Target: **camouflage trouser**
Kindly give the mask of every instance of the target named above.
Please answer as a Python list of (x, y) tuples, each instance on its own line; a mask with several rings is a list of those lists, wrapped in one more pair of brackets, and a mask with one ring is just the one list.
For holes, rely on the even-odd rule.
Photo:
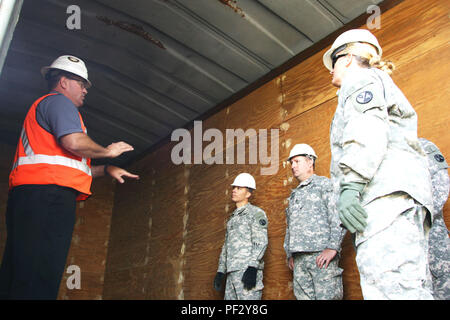
[(253, 289), (249, 290), (245, 289), (242, 281), (242, 277), (246, 269), (243, 270), (235, 271), (227, 273), (227, 275), (224, 300), (260, 300), (262, 295), (262, 291), (264, 287), (263, 282), (263, 270), (257, 270), (256, 285)]
[(338, 258), (337, 256), (331, 261), (326, 269), (324, 268), (320, 269), (316, 264), (316, 259), (320, 252), (312, 252), (310, 253), (294, 253), (293, 257), (294, 259), (293, 281), (294, 293), (298, 300), (341, 300), (343, 296), (342, 274), (343, 270), (338, 265)]
[(442, 216), (442, 211), (439, 216), (434, 221), (429, 236), (429, 249), (428, 256), (433, 285), (433, 295), (436, 300), (450, 300), (450, 240), (448, 237), (448, 231)]
[[(358, 245), (356, 260), (360, 275), (362, 292), (365, 299), (374, 299), (378, 300), (387, 299), (403, 300), (408, 299), (433, 299), (431, 292), (431, 276), (428, 268), (427, 249), (427, 238), (424, 223), (426, 211), (421, 205), (415, 205), (414, 207), (402, 213), (386, 228), (380, 231)], [(369, 209), (368, 214), (373, 214)]]

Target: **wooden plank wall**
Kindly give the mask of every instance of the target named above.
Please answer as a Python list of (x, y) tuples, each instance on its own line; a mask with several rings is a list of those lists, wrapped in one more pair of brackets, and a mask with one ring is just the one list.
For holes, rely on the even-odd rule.
[[(65, 300), (101, 300), (103, 293), (104, 276), (106, 264), (106, 256), (108, 249), (108, 242), (110, 238), (110, 230), (114, 196), (114, 183), (110, 177), (102, 177), (94, 180), (91, 190), (93, 195), (86, 201), (77, 203), (76, 220), (72, 237), (71, 246), (69, 251), (64, 274), (61, 281), (58, 299)], [(69, 269), (70, 266), (75, 266), (79, 268), (80, 274), (80, 288), (75, 288), (67, 284), (68, 282), (74, 284), (73, 276), (74, 272)]]
[[(261, 175), (259, 165), (210, 165), (204, 164), (174, 165), (169, 157), (175, 142), (169, 143), (132, 165), (130, 169), (141, 175), (141, 180), (116, 187), (103, 295), (103, 299), (221, 299), (224, 294), (213, 291), (212, 284), (225, 232), (225, 220), (234, 208), (230, 198), (230, 184), (238, 173), (245, 171), (255, 175), (258, 188), (251, 201), (265, 210), (269, 220), (269, 246), (266, 252), (263, 299), (294, 299), (292, 292), (292, 275), (287, 267), (283, 247), (286, 199), (296, 183), (285, 160), (291, 147), (297, 143), (308, 143), (314, 147), (319, 157), (316, 169), (316, 174), (329, 176), (330, 155), (329, 142), (329, 128), (337, 102), (336, 89), (330, 85), (330, 76), (322, 63), (323, 50), (202, 122), (204, 133), (207, 128), (217, 128), (225, 135), (225, 129), (279, 129), (279, 171), (273, 175)], [(384, 50), (384, 57), (395, 62), (397, 67), (393, 77), (415, 108), (419, 117), (419, 135), (437, 143), (446, 158), (450, 160), (450, 137), (448, 126), (450, 119), (448, 104), (450, 97), (448, 74), (449, 70), (450, 43), (449, 2), (438, 0), (406, 0), (381, 16), (381, 29), (373, 30)], [(358, 272), (354, 261), (355, 253), (348, 236), (344, 239), (341, 265), (344, 269), (344, 299), (362, 299)], [(450, 204), (445, 205), (445, 221), (450, 226)], [(235, 148), (236, 142), (227, 147)]]

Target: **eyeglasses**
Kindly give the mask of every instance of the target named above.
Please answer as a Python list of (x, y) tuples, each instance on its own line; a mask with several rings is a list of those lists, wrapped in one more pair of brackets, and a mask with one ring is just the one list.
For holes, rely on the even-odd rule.
[(333, 57), (332, 58), (332, 69), (334, 69), (336, 63), (339, 58), (348, 55), (346, 54), (340, 54), (342, 55), (337, 55)]
[(71, 77), (67, 77), (68, 79), (73, 80), (77, 82), (78, 82), (78, 83), (82, 89), (88, 89), (90, 87), (88, 83), (84, 80), (80, 78), (69, 76)]

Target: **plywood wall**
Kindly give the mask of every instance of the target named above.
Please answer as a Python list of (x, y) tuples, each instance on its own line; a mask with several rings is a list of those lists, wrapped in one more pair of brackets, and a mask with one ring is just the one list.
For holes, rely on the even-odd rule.
[[(200, 164), (174, 165), (170, 153), (176, 142), (168, 143), (131, 166), (131, 170), (141, 175), (141, 180), (116, 187), (104, 283), (103, 299), (222, 299), (223, 293), (214, 292), (212, 284), (225, 232), (225, 221), (234, 208), (230, 198), (230, 184), (238, 173), (246, 171), (254, 175), (257, 183), (257, 190), (251, 201), (265, 210), (269, 221), (269, 245), (265, 255), (264, 288), (263, 299), (292, 299), (292, 275), (287, 267), (283, 247), (286, 199), (297, 183), (285, 161), (291, 147), (297, 143), (307, 143), (313, 146), (319, 157), (316, 168), (316, 174), (328, 176), (330, 163), (329, 128), (337, 104), (336, 89), (330, 85), (330, 76), (322, 63), (323, 50), (202, 122), (203, 132), (209, 128), (219, 129), (225, 138), (225, 129), (279, 129), (279, 157), (277, 174), (260, 175), (261, 166), (246, 164)], [(446, 158), (450, 161), (450, 136), (448, 128), (450, 117), (448, 103), (450, 99), (449, 82), (450, 30), (448, 1), (434, 0), (406, 0), (381, 16), (381, 29), (373, 31), (383, 47), (385, 57), (395, 62), (398, 68), (392, 77), (416, 109), (419, 119), (419, 135), (437, 143)], [(354, 261), (355, 253), (347, 234), (343, 244), (341, 265), (344, 269), (344, 299), (362, 299), (358, 272)], [(450, 226), (450, 204), (445, 206), (445, 221)], [(227, 146), (234, 149), (236, 142)]]
[[(87, 201), (77, 202), (76, 220), (72, 237), (71, 246), (69, 251), (64, 274), (61, 281), (58, 299), (67, 300), (101, 300), (103, 297), (104, 274), (106, 265), (106, 258), (110, 236), (111, 221), (114, 197), (114, 183), (110, 177), (102, 177), (94, 180), (91, 190), (93, 194)], [(73, 286), (75, 273), (73, 267), (79, 268), (80, 282), (80, 287)]]

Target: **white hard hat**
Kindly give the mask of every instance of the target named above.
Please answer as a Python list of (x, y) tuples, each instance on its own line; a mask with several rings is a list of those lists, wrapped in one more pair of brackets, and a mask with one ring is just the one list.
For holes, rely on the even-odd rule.
[(329, 50), (324, 54), (323, 58), (323, 62), (326, 68), (332, 71), (332, 56), (336, 49), (347, 44), (357, 42), (368, 43), (374, 46), (377, 50), (380, 57), (382, 56), (382, 49), (378, 42), (377, 38), (369, 31), (364, 29), (353, 29), (345, 32), (338, 36)]
[(247, 173), (242, 173), (237, 176), (236, 177), (234, 181), (231, 185), (231, 186), (248, 187), (246, 188), (256, 189), (256, 184), (255, 180), (252, 175), (251, 175)]
[(306, 144), (297, 144), (291, 149), (288, 160), (292, 160), (290, 159), (292, 158), (299, 155), (306, 155), (313, 156), (316, 160), (317, 158), (317, 156), (313, 148)]
[(43, 76), (45, 78), (50, 69), (57, 69), (69, 72), (79, 76), (88, 82), (89, 86), (91, 86), (91, 83), (88, 78), (88, 72), (84, 62), (80, 59), (74, 56), (68, 55), (64, 55), (59, 57), (55, 60), (53, 62), (50, 66), (46, 66), (40, 69)]

